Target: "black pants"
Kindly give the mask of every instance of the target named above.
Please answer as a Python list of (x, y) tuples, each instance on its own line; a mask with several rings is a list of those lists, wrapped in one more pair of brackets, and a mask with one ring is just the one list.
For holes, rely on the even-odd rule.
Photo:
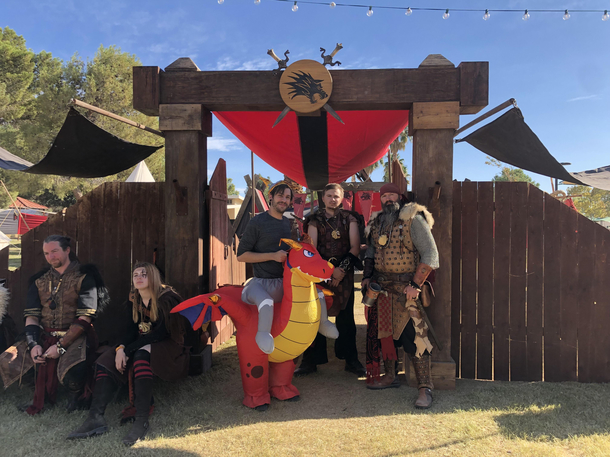
[(394, 344), (396, 348), (400, 348), (402, 346), (405, 352), (413, 356), (416, 352), (417, 348), (414, 342), (415, 336), (416, 335), (414, 326), (412, 320), (409, 321), (398, 340), (394, 340)]
[[(345, 308), (339, 312), (336, 318), (336, 325), (339, 332), (339, 336), (335, 342), (335, 356), (339, 359), (346, 360), (347, 364), (358, 360), (358, 352), (356, 346), (356, 326), (354, 316), (354, 291), (352, 290), (350, 297)], [(326, 337), (318, 333), (312, 345), (304, 352), (302, 364), (307, 365), (317, 365), (324, 364), (328, 362)]]
[(84, 389), (87, 379), (87, 371), (89, 368), (87, 361), (83, 361), (68, 370), (64, 376), (62, 384), (69, 390), (74, 393), (80, 392)]

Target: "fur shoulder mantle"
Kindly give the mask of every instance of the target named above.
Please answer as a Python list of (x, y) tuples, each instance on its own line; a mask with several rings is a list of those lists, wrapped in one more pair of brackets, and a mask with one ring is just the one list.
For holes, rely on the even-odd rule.
[[(432, 229), (434, 225), (434, 219), (432, 215), (425, 206), (424, 206), (414, 202), (406, 204), (402, 207), (399, 214), (399, 218), (404, 221), (407, 222), (414, 218), (417, 214), (421, 214), (429, 225), (430, 229)], [(365, 231), (366, 236), (368, 236), (370, 232), (372, 225), (376, 222), (378, 217), (383, 211), (378, 211), (371, 214), (371, 217)]]

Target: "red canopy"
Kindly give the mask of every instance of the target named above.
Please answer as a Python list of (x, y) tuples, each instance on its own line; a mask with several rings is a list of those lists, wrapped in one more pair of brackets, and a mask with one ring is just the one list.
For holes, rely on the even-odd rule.
[(272, 127), (280, 112), (214, 112), (218, 119), (253, 152), (271, 166), (307, 188), (320, 191), (328, 182), (341, 182), (367, 166), (377, 161), (386, 153), (389, 146), (408, 125), (408, 110), (400, 111), (347, 111), (337, 112), (346, 125), (339, 122), (324, 111), (318, 116), (298, 116), (293, 112), (288, 113), (280, 123), (273, 128)]
[[(19, 217), (18, 235), (22, 235), (26, 233), (30, 230), (45, 222), (47, 220), (47, 216), (39, 215), (28, 214), (21, 212), (22, 217)], [(23, 220), (25, 217), (25, 221)]]

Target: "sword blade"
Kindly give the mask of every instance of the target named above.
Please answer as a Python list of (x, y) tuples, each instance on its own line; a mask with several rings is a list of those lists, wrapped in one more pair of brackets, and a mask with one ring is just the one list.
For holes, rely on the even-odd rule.
[(286, 106), (282, 112), (280, 114), (273, 125), (272, 128), (276, 126), (286, 115), (291, 109), (287, 106)]
[(325, 104), (324, 107), (325, 110), (338, 121), (345, 125), (345, 123), (331, 106), (327, 104)]

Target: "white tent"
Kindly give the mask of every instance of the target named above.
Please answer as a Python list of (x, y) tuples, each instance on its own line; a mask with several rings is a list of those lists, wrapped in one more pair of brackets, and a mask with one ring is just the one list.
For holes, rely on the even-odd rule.
[(144, 161), (140, 161), (131, 174), (127, 179), (126, 182), (155, 182), (155, 181), (147, 166)]
[(4, 249), (5, 248), (11, 244), (11, 241), (9, 237), (2, 232), (0, 230), (0, 250)]

